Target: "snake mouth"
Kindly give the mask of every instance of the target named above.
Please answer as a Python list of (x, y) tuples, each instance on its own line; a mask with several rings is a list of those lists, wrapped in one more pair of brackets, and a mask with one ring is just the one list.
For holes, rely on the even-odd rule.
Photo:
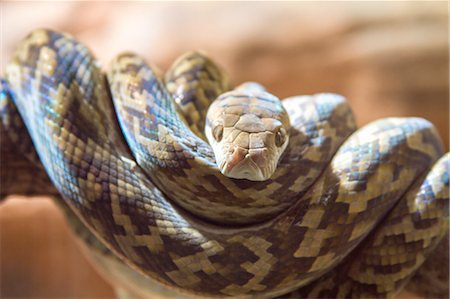
[(250, 159), (247, 161), (243, 160), (239, 165), (234, 166), (230, 166), (227, 162), (222, 170), (222, 173), (228, 177), (238, 179), (247, 179), (253, 181), (261, 181), (266, 180), (261, 169)]

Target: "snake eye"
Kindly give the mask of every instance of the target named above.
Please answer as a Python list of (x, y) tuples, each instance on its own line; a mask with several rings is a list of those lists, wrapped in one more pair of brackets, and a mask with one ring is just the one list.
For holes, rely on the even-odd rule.
[(277, 147), (281, 147), (285, 142), (286, 138), (286, 130), (283, 128), (279, 128), (275, 135), (275, 143)]
[(217, 142), (220, 142), (222, 140), (223, 134), (223, 125), (218, 125), (215, 127), (214, 128), (212, 132), (214, 137)]

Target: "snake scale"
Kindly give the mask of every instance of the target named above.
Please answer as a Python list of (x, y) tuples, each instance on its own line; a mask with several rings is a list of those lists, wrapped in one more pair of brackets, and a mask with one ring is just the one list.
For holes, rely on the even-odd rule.
[[(254, 181), (226, 177), (220, 172), (212, 149), (203, 132), (207, 108), (214, 100), (230, 90), (230, 84), (220, 67), (200, 53), (189, 53), (178, 59), (165, 74), (158, 72), (136, 54), (124, 53), (113, 59), (106, 77), (88, 49), (71, 36), (40, 28), (27, 36), (17, 49), (2, 81), (1, 115), (3, 123), (19, 112), (44, 168), (69, 208), (94, 236), (125, 263), (144, 276), (181, 291), (202, 296), (274, 297), (279, 296), (308, 297), (390, 297), (403, 287), (448, 231), (449, 153), (445, 154), (435, 128), (428, 121), (418, 118), (390, 118), (379, 120), (357, 129), (351, 110), (343, 97), (333, 94), (291, 97), (280, 102), (290, 118), (289, 142), (272, 176), (268, 180)], [(266, 100), (269, 95), (262, 89), (250, 96)]]

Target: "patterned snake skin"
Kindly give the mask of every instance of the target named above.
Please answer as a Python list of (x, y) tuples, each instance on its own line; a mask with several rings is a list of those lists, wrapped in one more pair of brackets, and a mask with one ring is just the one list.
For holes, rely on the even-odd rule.
[[(256, 182), (226, 178), (217, 168), (211, 148), (206, 142), (201, 129), (206, 107), (219, 95), (230, 88), (220, 68), (201, 54), (193, 53), (180, 58), (162, 78), (137, 55), (127, 53), (117, 57), (110, 66), (107, 80), (87, 48), (68, 35), (46, 30), (35, 30), (21, 43), (6, 70), (6, 80), (2, 82), (2, 108), (12, 99), (27, 128), (43, 166), (65, 202), (95, 237), (124, 262), (140, 273), (165, 285), (185, 292), (204, 296), (295, 297), (389, 297), (403, 287), (446, 233), (448, 228), (449, 154), (443, 155), (441, 142), (433, 126), (427, 121), (417, 118), (392, 118), (376, 121), (357, 130), (351, 111), (343, 97), (329, 94), (288, 98), (282, 101), (291, 121), (290, 141), (274, 175), (268, 181)], [(16, 110), (1, 109), (3, 119)]]

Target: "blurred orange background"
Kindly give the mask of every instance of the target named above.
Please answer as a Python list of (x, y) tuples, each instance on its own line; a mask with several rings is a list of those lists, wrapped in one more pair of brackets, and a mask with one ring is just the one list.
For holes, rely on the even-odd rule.
[[(177, 56), (189, 50), (202, 50), (224, 67), (233, 82), (237, 84), (248, 80), (260, 82), (272, 93), (282, 98), (293, 95), (323, 92), (335, 92), (346, 96), (354, 110), (359, 126), (379, 118), (391, 116), (420, 116), (428, 119), (436, 125), (448, 151), (449, 129), (449, 92), (448, 11), (446, 2), (244, 2), (149, 3), (137, 2), (1, 2), (1, 46), (0, 69), (2, 73), (16, 46), (31, 30), (41, 27), (50, 28), (70, 33), (87, 45), (99, 59), (105, 68), (114, 56), (123, 51), (137, 52), (162, 69), (167, 69)], [(80, 250), (62, 215), (50, 200), (39, 198), (27, 199), (12, 197), (0, 205), (1, 298), (112, 298), (114, 293), (110, 285), (95, 272)], [(402, 293), (403, 298), (412, 298), (410, 293)]]

